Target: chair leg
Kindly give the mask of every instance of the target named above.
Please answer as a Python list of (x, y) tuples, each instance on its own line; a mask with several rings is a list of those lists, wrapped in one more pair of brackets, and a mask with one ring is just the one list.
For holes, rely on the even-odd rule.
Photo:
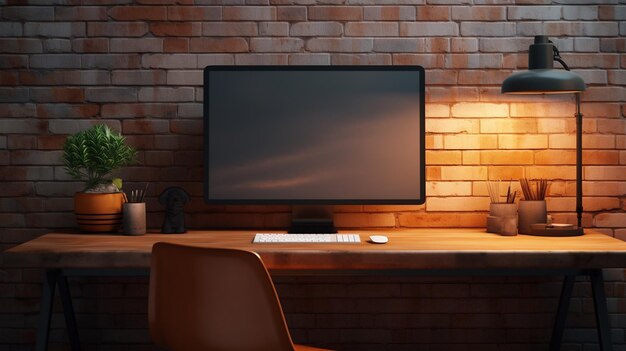
[(563, 282), (557, 313), (554, 324), (553, 331), (550, 343), (549, 351), (559, 351), (561, 346), (564, 329), (569, 307), (576, 276), (571, 275), (567, 275)]
[(601, 351), (612, 351), (612, 346), (608, 316), (608, 312), (606, 298), (605, 294), (603, 277), (601, 268), (591, 271), (591, 284), (596, 317), (596, 321)]

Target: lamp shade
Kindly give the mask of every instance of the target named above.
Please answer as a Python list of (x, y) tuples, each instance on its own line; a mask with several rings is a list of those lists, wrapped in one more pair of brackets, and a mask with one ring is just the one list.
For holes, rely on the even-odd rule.
[(575, 93), (584, 91), (586, 87), (582, 78), (578, 75), (570, 71), (551, 69), (532, 69), (511, 75), (502, 83), (501, 92), (507, 94), (547, 94), (570, 93)]
[[(558, 51), (550, 41), (547, 36), (536, 36), (534, 43), (530, 46), (528, 55), (529, 61), (529, 70), (513, 74), (504, 81), (501, 88), (501, 92), (507, 94), (544, 94), (577, 93), (585, 90), (585, 84), (582, 78), (578, 75), (570, 71), (558, 55)], [(554, 69), (553, 64), (554, 60), (559, 61), (565, 66), (566, 70)]]

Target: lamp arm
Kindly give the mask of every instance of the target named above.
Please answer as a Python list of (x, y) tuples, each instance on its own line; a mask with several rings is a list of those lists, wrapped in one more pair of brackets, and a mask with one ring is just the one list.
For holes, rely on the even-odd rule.
[[(560, 54), (559, 50), (555, 47), (557, 46), (552, 45), (553, 49), (553, 59), (561, 64), (566, 71), (570, 71), (570, 69), (569, 67), (561, 57)], [(552, 41), (548, 41), (551, 43), (552, 43)]]

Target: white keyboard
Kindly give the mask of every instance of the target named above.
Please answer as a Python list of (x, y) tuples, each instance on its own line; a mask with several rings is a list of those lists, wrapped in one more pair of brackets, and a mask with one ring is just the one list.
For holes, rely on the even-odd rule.
[(254, 238), (253, 243), (360, 243), (360, 238), (359, 234), (294, 234), (272, 233), (257, 233)]

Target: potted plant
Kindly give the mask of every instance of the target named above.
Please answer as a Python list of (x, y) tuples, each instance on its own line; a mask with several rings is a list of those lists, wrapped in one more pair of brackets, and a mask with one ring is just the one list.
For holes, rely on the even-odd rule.
[(121, 190), (122, 186), (121, 179), (109, 179), (110, 173), (135, 161), (136, 150), (126, 144), (125, 138), (104, 124), (98, 124), (85, 131), (79, 132), (67, 138), (63, 148), (63, 160), (66, 171), (72, 178), (86, 182), (84, 190), (75, 194), (74, 201), (74, 209), (77, 221), (81, 230), (96, 232), (108, 232), (115, 231), (119, 228), (122, 218), (122, 206), (125, 200), (125, 195)]

